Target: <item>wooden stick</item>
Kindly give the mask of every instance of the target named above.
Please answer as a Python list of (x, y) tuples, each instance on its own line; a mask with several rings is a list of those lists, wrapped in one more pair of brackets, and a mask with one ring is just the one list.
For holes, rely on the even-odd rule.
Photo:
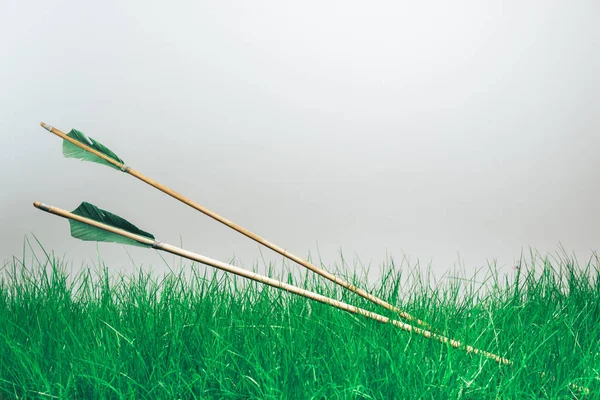
[(414, 317), (380, 298), (373, 295), (362, 289), (303, 259), (291, 253), (256, 234), (229, 220), (216, 213), (152, 179), (145, 176), (141, 173), (109, 157), (82, 143), (71, 138), (58, 129), (42, 122), (41, 126), (57, 136), (95, 155), (117, 167), (123, 171), (152, 186), (170, 196), (240, 233), (266, 247), (306, 268), (345, 288), (393, 312), (397, 313), (400, 317), (424, 327), (431, 328), (430, 325), (421, 320)]
[(262, 275), (195, 253), (139, 235), (77, 215), (65, 210), (38, 202), (33, 202), (35, 207), (42, 210), (65, 218), (74, 220), (117, 234), (175, 255), (189, 259), (261, 283), (316, 301), (320, 302), (351, 313), (360, 315), (385, 324), (389, 323), (403, 330), (436, 340), (444, 344), (448, 343), (455, 348), (461, 348), (469, 353), (478, 354), (504, 365), (513, 364), (510, 360), (468, 345), (462, 345), (459, 341), (407, 324), (355, 306), (288, 284), (266, 276)]

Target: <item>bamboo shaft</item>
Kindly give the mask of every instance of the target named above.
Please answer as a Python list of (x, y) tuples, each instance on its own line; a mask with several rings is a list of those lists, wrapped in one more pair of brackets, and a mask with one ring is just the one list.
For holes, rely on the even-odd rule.
[(231, 265), (169, 244), (158, 242), (154, 240), (77, 215), (65, 210), (38, 202), (34, 202), (35, 207), (56, 215), (91, 225), (98, 228), (106, 230), (154, 247), (161, 250), (240, 276), (316, 301), (320, 302), (351, 313), (360, 315), (385, 324), (389, 323), (405, 331), (410, 332), (448, 344), (455, 348), (460, 348), (469, 353), (478, 354), (502, 364), (508, 365), (512, 363), (509, 359), (463, 344), (453, 339), (411, 325), (398, 320), (394, 320), (376, 313), (330, 298), (266, 276)]
[(68, 141), (90, 152), (144, 182), (206, 215), (287, 258), (308, 269), (345, 288), (387, 309), (396, 313), (401, 317), (409, 321), (413, 321), (419, 325), (430, 328), (428, 324), (378, 297), (373, 295), (362, 289), (303, 259), (289, 252), (273, 243), (258, 235), (229, 220), (173, 190), (144, 175), (140, 172), (126, 166), (86, 145), (79, 142), (69, 137), (63, 132), (58, 129), (41, 122), (41, 126), (63, 139)]
[(314, 272), (339, 285), (387, 309), (396, 313), (401, 317), (410, 321), (414, 321), (418, 324), (423, 326), (428, 325), (423, 321), (418, 319), (394, 306), (380, 298), (375, 296), (360, 288), (338, 277), (326, 270), (318, 267), (311, 263), (293, 254), (258, 235), (229, 220), (201, 205), (194, 202), (190, 199), (168, 188), (152, 179), (145, 176), (137, 170), (129, 169), (128, 173), (137, 178), (208, 216), (281, 255)]

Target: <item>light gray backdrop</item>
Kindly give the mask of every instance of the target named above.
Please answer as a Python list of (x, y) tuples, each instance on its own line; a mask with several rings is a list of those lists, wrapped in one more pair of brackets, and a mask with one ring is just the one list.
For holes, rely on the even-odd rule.
[[(0, 259), (20, 256), (25, 234), (35, 233), (45, 246), (76, 265), (96, 259), (96, 245), (70, 239), (67, 222), (33, 209), (34, 199), (72, 210), (84, 199), (123, 216), (162, 239), (223, 260), (235, 259), (246, 267), (261, 258), (256, 244), (142, 183), (106, 167), (62, 158), (60, 140), (38, 126), (42, 120), (66, 131), (74, 127), (105, 144), (135, 168), (300, 255), (319, 253), (326, 264), (339, 260), (338, 251), (377, 267), (388, 255), (429, 264), (440, 274), (459, 262), (471, 270), (495, 259), (502, 268), (510, 268), (529, 245), (544, 253), (558, 250), (559, 243), (585, 260), (599, 244), (600, 46), (598, 1), (420, 2), (305, 1), (292, 2), (14, 1), (0, 1), (0, 111), (2, 154), (0, 161)], [(134, 262), (165, 268), (156, 252), (104, 243), (97, 248), (111, 269), (129, 269)], [(266, 259), (280, 259), (264, 251)]]

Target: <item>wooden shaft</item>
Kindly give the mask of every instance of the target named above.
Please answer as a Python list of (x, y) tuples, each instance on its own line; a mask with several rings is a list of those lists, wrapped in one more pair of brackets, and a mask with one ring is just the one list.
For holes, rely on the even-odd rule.
[[(422, 326), (431, 328), (428, 324), (421, 320), (414, 317), (380, 298), (375, 296), (360, 288), (307, 261), (291, 253), (256, 234), (229, 220), (173, 190), (144, 175), (140, 172), (128, 167), (124, 171), (159, 190), (227, 226), (266, 247), (306, 268), (355, 293), (387, 309), (396, 313), (401, 317), (409, 321), (413, 321)], [(69, 137), (63, 132), (56, 128), (42, 122), (41, 126), (48, 130), (59, 137), (72, 143), (86, 150), (119, 168), (123, 170), (126, 166), (86, 145), (75, 140)]]
[(512, 364), (510, 360), (488, 352), (474, 348), (468, 345), (463, 345), (458, 341), (408, 324), (401, 321), (393, 320), (385, 316), (336, 300), (260, 274), (235, 266), (168, 244), (156, 241), (140, 235), (135, 234), (83, 217), (74, 214), (65, 210), (38, 202), (34, 202), (35, 207), (62, 217), (75, 220), (118, 234), (145, 244), (151, 245), (157, 249), (207, 265), (261, 283), (313, 300), (317, 301), (354, 314), (358, 314), (368, 318), (385, 324), (389, 323), (403, 330), (410, 332), (448, 344), (455, 348), (461, 348), (470, 353), (478, 354), (505, 365)]
[(348, 282), (317, 266), (293, 254), (258, 235), (229, 220), (173, 190), (144, 175), (131, 167), (127, 172), (131, 175), (152, 186), (202, 213), (227, 226), (251, 239), (285, 257), (339, 285), (375, 303), (399, 314), (402, 318), (422, 324), (424, 323), (385, 301)]

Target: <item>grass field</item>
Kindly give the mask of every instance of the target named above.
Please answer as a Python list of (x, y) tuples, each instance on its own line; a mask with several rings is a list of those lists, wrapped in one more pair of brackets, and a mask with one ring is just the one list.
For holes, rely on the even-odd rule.
[[(383, 267), (382, 281), (370, 287), (359, 279), (356, 283), (432, 324), (437, 331), (512, 360), (514, 364), (506, 366), (395, 328), (256, 284), (244, 284), (220, 274), (201, 272), (191, 264), (161, 277), (140, 269), (129, 275), (109, 273), (107, 267), (83, 268), (77, 274), (69, 274), (65, 262), (41, 251), (31, 262), (14, 259), (2, 268), (0, 287), (0, 398), (97, 398), (134, 399), (180, 398), (339, 399), (550, 399), (600, 398), (600, 289), (598, 258), (579, 266), (568, 258), (532, 260), (505, 276), (490, 268), (483, 282), (476, 279), (445, 279), (434, 288), (418, 270), (389, 263)], [(301, 286), (385, 314), (382, 310), (309, 274), (294, 282)], [(273, 276), (289, 280), (292, 276), (273, 268)]]

